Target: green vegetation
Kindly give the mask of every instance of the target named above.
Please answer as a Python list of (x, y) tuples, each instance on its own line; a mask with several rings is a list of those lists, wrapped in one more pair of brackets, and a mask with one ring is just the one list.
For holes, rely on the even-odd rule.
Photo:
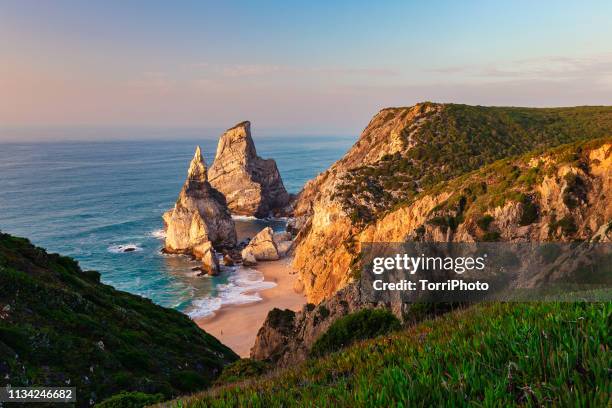
[[(375, 219), (377, 215), (397, 205), (411, 200), (421, 191), (442, 182), (472, 171), (500, 159), (576, 141), (592, 139), (612, 134), (612, 107), (584, 107), (541, 109), (537, 108), (489, 107), (449, 104), (443, 106), (441, 112), (434, 114), (410, 135), (412, 148), (402, 152), (384, 156), (379, 162), (354, 169), (341, 181), (337, 197), (356, 223), (368, 223)], [(527, 185), (533, 184), (538, 176), (539, 169), (535, 168), (522, 175), (521, 182)], [(409, 128), (401, 133), (408, 143)]]
[[(473, 219), (481, 232), (481, 241), (496, 241), (499, 237), (499, 232), (489, 231), (492, 220), (486, 213), (496, 207), (502, 207), (508, 202), (520, 203), (521, 213), (518, 224), (524, 226), (536, 222), (541, 215), (537, 202), (539, 197), (534, 188), (537, 183), (541, 183), (546, 174), (550, 175), (558, 170), (561, 165), (569, 164), (581, 168), (585, 167), (587, 162), (586, 157), (591, 150), (611, 141), (611, 136), (593, 140), (576, 142), (551, 149), (546, 152), (547, 163), (534, 163), (535, 159), (543, 155), (539, 152), (533, 152), (520, 156), (501, 160), (446, 182), (441, 183), (420, 193), (417, 197), (429, 194), (434, 195), (444, 192), (453, 192), (448, 199), (432, 210), (427, 224), (438, 226), (444, 231), (450, 227), (456, 228), (464, 220)], [(582, 203), (586, 198), (586, 188), (583, 180), (569, 172), (564, 178), (566, 185), (563, 190), (564, 202), (569, 208), (574, 203)], [(569, 237), (578, 230), (570, 215), (561, 220), (551, 222), (550, 229), (553, 236), (563, 235)]]
[(361, 342), (340, 351), (264, 378), (254, 378), (239, 385), (229, 385), (173, 402), (174, 407), (288, 407), (443, 406), (609, 406), (612, 388), (609, 371), (612, 363), (610, 323), (612, 319), (612, 303), (553, 303), (507, 304), (500, 303), (476, 306), (427, 321), (402, 331)]
[(566, 186), (563, 192), (563, 201), (567, 208), (572, 209), (576, 207), (580, 204), (586, 200), (586, 187), (583, 180), (576, 174), (572, 173), (568, 173), (564, 178)]
[[(519, 225), (524, 226), (529, 225), (535, 222), (538, 218), (539, 214), (539, 210), (537, 205), (533, 202), (533, 198), (527, 195), (524, 195), (521, 201), (522, 205), (522, 212), (521, 217), (519, 221)], [(531, 183), (528, 187), (532, 187)]]
[[(177, 311), (157, 306), (147, 299), (120, 291), (99, 282), (99, 273), (89, 271), (83, 273), (74, 259), (54, 254), (48, 254), (42, 249), (33, 246), (25, 239), (0, 233), (0, 378), (9, 378), (12, 386), (38, 385), (55, 386), (69, 383), (77, 388), (78, 406), (89, 406), (89, 399), (100, 401), (123, 391), (141, 391), (148, 394), (160, 394), (167, 398), (204, 388), (215, 380), (225, 365), (237, 359), (235, 354), (213, 337), (198, 328), (188, 317)], [(107, 406), (117, 406), (122, 401), (135, 401), (149, 397), (139, 393), (120, 395), (108, 401)]]
[(140, 392), (122, 392), (107, 399), (96, 405), (96, 408), (140, 408), (163, 401), (164, 397), (162, 394), (148, 394)]
[(283, 330), (289, 330), (293, 328), (293, 321), (295, 317), (295, 312), (291, 310), (287, 309), (283, 310), (277, 308), (273, 308), (269, 313), (267, 318), (269, 321), (272, 328)]
[(577, 231), (577, 227), (575, 223), (574, 219), (571, 215), (567, 215), (559, 220), (551, 222), (550, 230), (555, 236), (559, 234), (566, 236), (570, 236)]
[(264, 373), (270, 369), (270, 365), (265, 362), (245, 358), (236, 361), (225, 368), (215, 383), (220, 385), (235, 382)]
[(340, 349), (356, 341), (375, 337), (400, 328), (400, 321), (390, 311), (383, 309), (364, 309), (359, 311), (345, 316), (335, 321), (330, 327), (314, 344), (311, 351), (312, 356), (321, 356)]
[(494, 217), (488, 214), (486, 215), (485, 215), (479, 219), (476, 222), (479, 228), (483, 231), (488, 231), (489, 226), (494, 219)]

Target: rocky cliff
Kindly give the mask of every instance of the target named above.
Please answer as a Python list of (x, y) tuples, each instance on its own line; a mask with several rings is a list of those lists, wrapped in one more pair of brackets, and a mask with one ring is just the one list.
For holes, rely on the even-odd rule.
[[(363, 299), (356, 284), (351, 283), (360, 270), (358, 255), (363, 242), (399, 242), (410, 241), (455, 242), (498, 241), (523, 242), (552, 241), (559, 242), (582, 241), (610, 242), (612, 238), (612, 137), (560, 146), (543, 154), (533, 153), (511, 159), (505, 159), (473, 172), (428, 188), (409, 202), (389, 211), (370, 224), (357, 229), (346, 220), (341, 224), (336, 220), (327, 224), (327, 233), (322, 238), (346, 239), (326, 250), (326, 269), (306, 283), (309, 287), (309, 297), (322, 301), (317, 305), (306, 305), (301, 312), (291, 316), (290, 323), (279, 325), (269, 318), (260, 330), (254, 347), (251, 353), (254, 358), (272, 360), (282, 366), (291, 365), (306, 358), (313, 343), (338, 318), (365, 307), (388, 307), (399, 317), (405, 320), (412, 318), (409, 304), (372, 304)], [(301, 244), (303, 250), (318, 251), (310, 237)], [(352, 236), (342, 235), (344, 228), (352, 228)], [(550, 276), (534, 276), (529, 279), (550, 279)], [(316, 223), (312, 229), (322, 231)], [(322, 296), (333, 291), (333, 296)], [(310, 262), (318, 262), (314, 256)]]
[[(363, 240), (392, 241), (422, 224), (433, 209), (448, 198), (450, 191), (436, 195), (423, 195), (426, 191), (443, 182), (470, 172), (502, 158), (583, 139), (612, 135), (612, 107), (591, 107), (546, 109), (485, 107), (447, 104), (422, 103), (412, 107), (383, 109), (370, 122), (356, 143), (343, 158), (306, 185), (296, 201), (293, 228), (298, 231), (293, 266), (298, 272), (309, 301), (317, 303), (351, 282), (351, 271), (359, 246)], [(443, 234), (425, 226), (427, 234)], [(459, 238), (467, 233), (459, 229), (453, 232)], [(435, 235), (438, 240), (447, 236)]]
[(211, 185), (225, 195), (230, 210), (235, 214), (253, 216), (261, 218), (276, 213), (282, 213), (291, 199), (284, 186), (274, 159), (262, 159), (257, 154), (250, 130), (250, 122), (246, 121), (239, 124), (226, 131), (221, 137), (219, 141), (215, 158), (208, 174)]
[[(235, 226), (223, 195), (209, 184), (207, 177), (207, 168), (198, 145), (189, 167), (187, 178), (174, 207), (163, 215), (166, 233), (164, 250), (169, 253), (181, 253), (190, 254), (199, 259), (211, 260), (211, 246), (218, 249), (235, 247), (236, 243), (236, 237)], [(208, 262), (204, 266), (208, 268), (215, 268), (214, 263)]]

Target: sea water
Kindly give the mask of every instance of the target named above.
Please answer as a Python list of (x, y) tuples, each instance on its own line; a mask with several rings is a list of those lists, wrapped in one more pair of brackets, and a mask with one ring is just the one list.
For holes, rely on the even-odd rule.
[[(201, 145), (206, 162), (211, 164), (216, 147), (216, 138), (192, 140), (30, 143), (0, 143), (0, 231), (29, 238), (35, 245), (75, 258), (84, 270), (100, 271), (102, 281), (119, 289), (147, 297), (161, 305), (178, 309), (194, 317), (211, 315), (224, 305), (249, 303), (261, 300), (258, 291), (273, 286), (255, 269), (239, 267), (224, 268), (219, 277), (202, 277), (192, 270), (198, 263), (185, 256), (163, 255), (160, 251), (163, 243), (162, 214), (173, 206), (184, 181), (196, 144)], [(354, 141), (353, 137), (277, 137), (255, 139), (258, 155), (275, 159), (287, 190), (296, 194), (305, 183), (342, 156)], [(235, 220), (239, 238), (251, 237), (267, 225), (277, 231), (284, 230), (284, 220), (259, 220), (236, 216)]]

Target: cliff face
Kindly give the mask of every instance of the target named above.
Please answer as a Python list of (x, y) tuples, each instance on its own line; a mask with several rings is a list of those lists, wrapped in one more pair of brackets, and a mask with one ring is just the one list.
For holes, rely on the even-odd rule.
[(290, 197), (284, 187), (281, 177), (274, 160), (260, 158), (257, 154), (250, 130), (250, 121), (241, 123), (226, 131), (219, 140), (215, 159), (209, 171), (209, 179), (212, 186), (223, 194), (232, 213), (242, 215), (264, 217), (276, 212), (282, 212), (289, 203)]
[[(251, 355), (259, 359), (270, 359), (282, 366), (289, 366), (306, 358), (316, 339), (325, 332), (334, 321), (347, 314), (366, 307), (388, 307), (401, 319), (410, 319), (409, 304), (372, 304), (363, 299), (356, 284), (352, 283), (352, 270), (360, 268), (357, 256), (363, 243), (416, 241), (437, 242), (467, 242), (490, 241), (528, 242), (551, 241), (560, 242), (583, 241), (611, 242), (612, 238), (612, 137), (586, 142), (580, 142), (550, 150), (544, 154), (529, 154), (518, 158), (503, 160), (466, 175), (439, 184), (422, 193), (409, 203), (386, 213), (374, 222), (359, 229), (355, 227), (349, 241), (328, 249), (325, 255), (327, 260), (312, 280), (304, 282), (311, 299), (321, 300), (318, 305), (307, 306), (292, 319), (292, 325), (279, 328), (267, 321), (261, 329)], [(328, 224), (324, 239), (343, 237), (342, 230), (351, 226), (345, 221), (343, 225), (336, 221)], [(310, 236), (302, 244), (302, 251), (318, 249)], [(321, 231), (316, 216), (318, 210), (315, 206), (312, 230)], [(541, 279), (554, 280), (555, 276), (531, 276), (527, 283)], [(310, 261), (316, 263), (316, 254)]]
[[(493, 108), (425, 103), (406, 108), (383, 109), (373, 118), (356, 143), (344, 157), (305, 186), (295, 204), (295, 220), (292, 226), (298, 231), (293, 266), (298, 272), (309, 301), (316, 304), (351, 282), (351, 270), (361, 242), (369, 240), (391, 241), (398, 240), (425, 221), (430, 212), (450, 195), (450, 190), (440, 195), (423, 195), (435, 186), (503, 158), (564, 143), (612, 134), (612, 108), (600, 107), (545, 109), (511, 108)], [(448, 229), (444, 232), (426, 226), (427, 239), (447, 240)], [(452, 232), (453, 236), (468, 239), (467, 232), (460, 229)]]
[(235, 226), (223, 195), (211, 186), (207, 178), (207, 169), (199, 147), (197, 147), (189, 168), (187, 178), (174, 207), (163, 215), (166, 231), (165, 250), (170, 253), (187, 253), (196, 256), (206, 253), (208, 241), (216, 248), (228, 248), (236, 245), (236, 237)]
[(30, 244), (27, 240), (0, 233), (0, 385), (25, 386), (57, 386), (61, 384), (77, 388), (77, 407), (88, 407), (122, 391), (141, 391), (147, 393), (161, 393), (167, 398), (201, 389), (211, 383), (226, 365), (239, 358), (236, 354), (199, 328), (186, 316), (178, 311), (157, 306), (148, 299), (117, 290), (99, 282), (100, 274), (94, 271), (82, 271), (74, 259), (49, 253)]

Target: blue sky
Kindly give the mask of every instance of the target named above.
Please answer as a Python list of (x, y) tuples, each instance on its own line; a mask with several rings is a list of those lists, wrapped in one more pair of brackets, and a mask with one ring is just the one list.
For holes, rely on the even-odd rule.
[(52, 128), (124, 129), (225, 128), (249, 118), (254, 128), (269, 134), (357, 134), (382, 107), (408, 105), (425, 100), (493, 105), (557, 106), (612, 103), (612, 2), (530, 1), (458, 1), (418, 2), (412, 1), (258, 2), (58, 1), (5, 1), (0, 2), (0, 140), (9, 138), (15, 129), (33, 129), (34, 134)]

